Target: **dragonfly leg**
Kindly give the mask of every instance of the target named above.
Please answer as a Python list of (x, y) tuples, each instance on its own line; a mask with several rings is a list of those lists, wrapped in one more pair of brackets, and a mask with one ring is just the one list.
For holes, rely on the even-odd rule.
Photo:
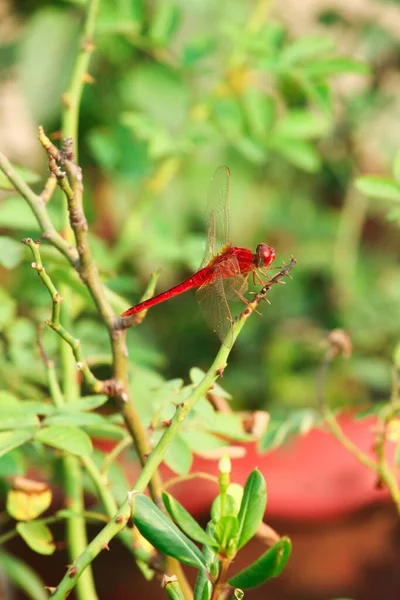
[[(235, 294), (239, 297), (239, 299), (243, 301), (246, 305), (247, 306), (251, 304), (243, 295), (239, 290), (234, 289)], [(261, 314), (256, 308), (254, 312), (255, 312), (261, 316), (262, 316), (262, 312)]]

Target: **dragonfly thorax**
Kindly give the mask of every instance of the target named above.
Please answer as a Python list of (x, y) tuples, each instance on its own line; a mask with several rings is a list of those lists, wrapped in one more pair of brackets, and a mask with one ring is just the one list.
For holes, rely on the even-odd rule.
[(266, 244), (262, 243), (257, 246), (255, 255), (254, 256), (254, 260), (256, 267), (260, 268), (264, 268), (269, 266), (275, 259), (276, 254), (274, 249)]

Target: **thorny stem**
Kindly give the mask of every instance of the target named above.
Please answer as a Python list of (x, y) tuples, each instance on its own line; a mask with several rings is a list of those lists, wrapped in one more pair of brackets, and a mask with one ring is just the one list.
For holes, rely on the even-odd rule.
[(374, 449), (378, 460), (373, 460), (358, 447), (344, 432), (335, 416), (326, 404), (324, 397), (324, 385), (327, 372), (332, 360), (337, 356), (337, 352), (332, 352), (332, 348), (328, 348), (326, 352), (320, 369), (318, 389), (318, 401), (324, 420), (333, 436), (362, 464), (377, 474), (378, 480), (378, 485), (386, 485), (398, 512), (400, 515), (400, 490), (399, 485), (394, 473), (389, 468), (386, 458), (385, 449), (387, 437), (387, 430), (388, 418), (390, 421), (391, 416), (387, 416), (378, 422), (378, 429), (376, 435)]
[(74, 70), (71, 79), (69, 87), (63, 96), (65, 108), (63, 112), (62, 130), (65, 137), (70, 137), (76, 141), (78, 138), (78, 129), (79, 111), (84, 85), (91, 81), (88, 71), (90, 60), (95, 47), (94, 42), (94, 37), (96, 18), (99, 6), (99, 0), (89, 0), (87, 12), (78, 55), (76, 57)]
[[(88, 228), (83, 207), (83, 186), (81, 169), (73, 160), (71, 139), (66, 140), (61, 151), (56, 148), (45, 134), (42, 128), (39, 128), (39, 138), (49, 157), (49, 165), (66, 197), (71, 226), (74, 233), (80, 259), (78, 272), (82, 281), (87, 287), (108, 330), (113, 359), (113, 380), (104, 383), (103, 391), (114, 398), (124, 418), (128, 430), (133, 439), (142, 465), (150, 449), (147, 433), (141, 421), (137, 410), (129, 394), (127, 376), (127, 361), (126, 332), (118, 328), (119, 319), (115, 315), (107, 296), (105, 289), (100, 280), (97, 266), (92, 257), (88, 237)], [(158, 474), (154, 473), (153, 479), (149, 485), (154, 500), (158, 503), (161, 493), (161, 482)], [(65, 174), (58, 164), (65, 169)]]
[(42, 231), (42, 238), (47, 240), (63, 254), (74, 268), (77, 268), (79, 264), (79, 255), (76, 249), (71, 246), (55, 229), (49, 217), (44, 199), (40, 196), (36, 194), (32, 190), (15, 171), (6, 157), (0, 152), (0, 168), (15, 188), (28, 203), (35, 216)]
[(60, 323), (60, 315), (61, 297), (44, 267), (41, 259), (39, 242), (34, 241), (30, 238), (26, 238), (22, 241), (31, 249), (34, 259), (32, 266), (37, 272), (42, 281), (47, 288), (52, 299), (52, 313), (51, 320), (47, 321), (48, 326), (52, 329), (71, 347), (78, 367), (82, 374), (86, 384), (94, 393), (100, 393), (103, 389), (103, 382), (97, 379), (90, 370), (84, 357), (79, 339), (73, 337)]
[[(185, 419), (197, 403), (206, 393), (226, 368), (227, 362), (232, 346), (223, 343), (212, 365), (203, 378), (183, 403), (178, 405), (170, 424), (148, 457), (144, 466), (131, 491), (143, 492), (164, 458), (167, 449), (179, 431)], [(85, 550), (74, 562), (52, 595), (52, 600), (64, 600), (76, 584), (76, 580), (80, 577), (86, 568), (110, 541), (116, 535), (124, 528), (131, 515), (131, 505), (128, 497), (113, 518), (91, 542)], [(293, 258), (290, 263), (265, 285), (235, 323), (235, 339), (246, 321), (266, 295), (271, 286), (280, 281), (284, 276), (288, 276), (290, 270), (297, 262)]]

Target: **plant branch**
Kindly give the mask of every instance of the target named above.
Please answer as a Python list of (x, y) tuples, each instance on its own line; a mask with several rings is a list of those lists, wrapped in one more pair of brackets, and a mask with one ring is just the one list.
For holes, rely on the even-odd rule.
[[(197, 403), (208, 391), (225, 369), (232, 345), (223, 343), (211, 367), (184, 402), (178, 405), (170, 424), (148, 457), (142, 470), (131, 491), (143, 492), (149, 483), (164, 457), (168, 447), (179, 431), (185, 419)], [(52, 596), (52, 600), (65, 600), (86, 568), (109, 542), (116, 535), (124, 528), (131, 515), (130, 493), (127, 498), (113, 518), (91, 542), (83, 553), (76, 559), (63, 578)], [(290, 263), (265, 285), (234, 324), (234, 340), (236, 338), (247, 319), (265, 297), (270, 288), (288, 274), (290, 270), (297, 262), (293, 258)]]
[(30, 238), (24, 238), (23, 242), (31, 249), (34, 259), (32, 266), (37, 272), (42, 281), (47, 288), (52, 299), (52, 313), (51, 320), (46, 322), (72, 349), (77, 365), (83, 376), (86, 385), (95, 393), (102, 393), (104, 386), (103, 382), (99, 380), (94, 376), (86, 362), (81, 347), (80, 340), (72, 336), (60, 323), (60, 315), (61, 297), (44, 267), (41, 259), (39, 242), (34, 241)]
[(89, 0), (85, 23), (80, 44), (80, 49), (74, 64), (74, 68), (68, 89), (64, 94), (63, 98), (65, 109), (63, 113), (62, 130), (65, 137), (70, 137), (77, 141), (78, 135), (78, 124), (80, 104), (84, 86), (89, 81), (88, 72), (87, 73), (92, 54), (95, 48), (94, 41), (94, 36), (96, 20), (99, 4), (99, 0)]
[(45, 201), (42, 196), (37, 195), (33, 191), (16, 172), (6, 157), (0, 152), (0, 168), (15, 188), (28, 203), (36, 218), (42, 231), (42, 239), (46, 239), (60, 251), (67, 259), (74, 268), (79, 268), (79, 255), (76, 249), (71, 246), (56, 230), (53, 225), (48, 214)]

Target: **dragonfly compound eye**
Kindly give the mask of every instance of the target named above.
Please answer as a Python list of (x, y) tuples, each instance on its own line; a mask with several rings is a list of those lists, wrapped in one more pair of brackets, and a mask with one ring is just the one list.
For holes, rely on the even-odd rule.
[(262, 268), (264, 267), (268, 267), (275, 259), (276, 254), (274, 249), (266, 244), (262, 243), (257, 246), (256, 251), (256, 262), (257, 266)]

